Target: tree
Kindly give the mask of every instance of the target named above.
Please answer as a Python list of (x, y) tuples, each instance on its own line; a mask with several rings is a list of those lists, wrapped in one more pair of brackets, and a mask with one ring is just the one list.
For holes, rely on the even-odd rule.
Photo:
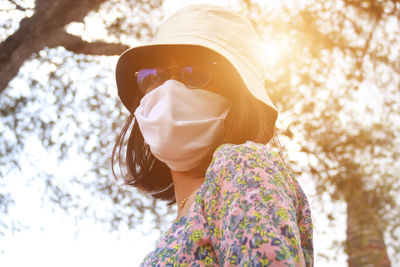
[[(105, 0), (81, 1), (74, 0), (70, 1), (64, 0), (53, 1), (45, 0), (38, 0), (35, 4), (33, 16), (24, 18), (21, 22), (18, 30), (1, 43), (0, 48), (0, 71), (2, 74), (0, 81), (0, 93), (4, 90), (12, 78), (17, 74), (19, 69), (26, 60), (34, 53), (36, 53), (46, 47), (51, 48), (62, 46), (68, 50), (73, 52), (94, 55), (118, 55), (128, 48), (126, 45), (103, 42), (86, 42), (79, 37), (70, 34), (66, 32), (65, 27), (72, 22), (82, 22), (84, 18), (90, 11), (98, 9)], [(24, 8), (11, 0), (15, 7), (23, 10)]]
[[(281, 56), (269, 65), (269, 91), (281, 111), (280, 127), (283, 135), (282, 139), (291, 153), (295, 150), (309, 161), (291, 161), (297, 174), (312, 177), (316, 184), (317, 200), (328, 194), (332, 200), (343, 201), (347, 204), (347, 239), (343, 246), (348, 256), (349, 266), (388, 266), (388, 248), (394, 251), (398, 248), (399, 204), (395, 194), (399, 187), (399, 97), (400, 72), (399, 57), (399, 1), (308, 0), (297, 6), (287, 2), (268, 2), (237, 0), (230, 3), (251, 20), (266, 43), (276, 42), (281, 48)], [(126, 48), (126, 44), (144, 40), (152, 35), (155, 25), (162, 18), (161, 1), (73, 0), (36, 0), (36, 4), (2, 0), (15, 12), (4, 19), (2, 31), (7, 37), (0, 45), (0, 108), (2, 116), (1, 134), (8, 141), (0, 143), (0, 159), (2, 176), (19, 166), (19, 153), (31, 135), (37, 135), (44, 146), (62, 159), (68, 155), (84, 154), (92, 164), (84, 180), (77, 176), (75, 184), (113, 204), (112, 217), (99, 217), (116, 228), (123, 221), (133, 227), (147, 209), (154, 213), (159, 204), (143, 199), (134, 191), (121, 190), (110, 178), (108, 158), (115, 133), (120, 126), (118, 122), (123, 120), (115, 94), (112, 68), (104, 65), (105, 59), (93, 55), (117, 55)], [(48, 185), (50, 198), (67, 210), (77, 202), (74, 194), (58, 185), (55, 177), (42, 172), (41, 179)], [(90, 42), (84, 36), (72, 35), (70, 29), (75, 21), (80, 25), (89, 25), (88, 18), (97, 18), (106, 31), (104, 41)], [(0, 191), (0, 210), (5, 213), (13, 196)], [(375, 92), (376, 96), (367, 103), (359, 100), (368, 92)], [(22, 79), (29, 82), (29, 90), (20, 89)], [(89, 205), (79, 204), (79, 208), (94, 214)], [(16, 76), (21, 66), (22, 70), (5, 91), (11, 79)], [(336, 213), (329, 213), (327, 217), (335, 219)], [(29, 69), (39, 69), (38, 73), (29, 73)], [(18, 17), (25, 17), (18, 26)]]
[[(275, 15), (265, 6), (260, 6), (251, 1), (247, 1), (247, 11), (261, 33), (269, 38), (281, 39), (290, 57), (274, 66), (270, 79), (270, 86), (275, 100), (284, 112), (284, 117), (289, 119), (282, 131), (299, 146), (298, 150), (309, 158), (309, 163), (296, 162), (298, 173), (315, 177), (318, 199), (322, 200), (322, 195), (328, 192), (332, 200), (343, 200), (347, 205), (347, 238), (344, 245), (348, 258), (348, 266), (390, 266), (384, 237), (386, 233), (391, 233), (386, 240), (392, 250), (398, 253), (399, 202), (395, 193), (399, 188), (399, 123), (399, 54), (392, 51), (398, 50), (400, 44), (399, 33), (400, 14), (398, 1), (309, 1), (300, 8), (287, 8), (284, 14)], [(363, 103), (358, 99), (370, 91), (380, 96), (376, 99), (367, 99), (372, 103)], [(334, 213), (329, 216), (334, 219)]]
[[(71, 188), (61, 187), (62, 181), (43, 169), (35, 175), (47, 186), (47, 197), (67, 211), (75, 208), (81, 211), (81, 216), (91, 215), (115, 228), (123, 221), (132, 227), (141, 221), (146, 211), (162, 210), (161, 204), (145, 198), (134, 190), (124, 189), (116, 184), (112, 177), (109, 166), (109, 156), (115, 137), (126, 115), (122, 113), (122, 107), (116, 99), (115, 84), (113, 77), (115, 58), (111, 64), (105, 65), (103, 56), (118, 55), (129, 46), (120, 43), (120, 39), (132, 43), (151, 37), (155, 24), (162, 18), (161, 1), (89, 1), (41, 0), (34, 2), (2, 1), (1, 6), (7, 8), (2, 11), (2, 37), (9, 36), (0, 43), (0, 85), (1, 136), (0, 155), (0, 175), (4, 176), (20, 168), (21, 152), (32, 137), (36, 136), (49, 153), (53, 153), (61, 162), (68, 157), (86, 157), (92, 162), (82, 176), (73, 178)], [(100, 215), (92, 208), (90, 203), (79, 203), (80, 194), (72, 193), (84, 187), (90, 196), (113, 204), (106, 215)], [(81, 36), (70, 34), (71, 26), (88, 25), (87, 19), (99, 21), (105, 33), (104, 40), (90, 41), (97, 33), (83, 32)], [(0, 188), (0, 210), (6, 214), (8, 207), (12, 202), (12, 195)], [(162, 215), (155, 220), (156, 227), (161, 227)], [(8, 226), (2, 222), (1, 230)], [(5, 88), (14, 77), (10, 87)]]

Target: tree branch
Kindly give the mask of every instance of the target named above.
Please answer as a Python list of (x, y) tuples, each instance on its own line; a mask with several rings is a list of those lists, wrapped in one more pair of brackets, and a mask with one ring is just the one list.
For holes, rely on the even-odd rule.
[(13, 0), (7, 0), (14, 5), (15, 5), (16, 9), (22, 11), (31, 10), (33, 9), (27, 8), (25, 8), (20, 5)]
[(91, 55), (107, 55), (105, 56), (120, 55), (124, 51), (130, 47), (122, 44), (116, 43), (109, 43), (100, 41), (92, 42), (88, 42), (83, 40), (78, 36), (73, 35), (68, 33), (63, 30), (61, 30), (54, 34), (51, 41), (46, 45), (51, 48), (59, 46), (63, 47), (67, 50), (76, 53)]

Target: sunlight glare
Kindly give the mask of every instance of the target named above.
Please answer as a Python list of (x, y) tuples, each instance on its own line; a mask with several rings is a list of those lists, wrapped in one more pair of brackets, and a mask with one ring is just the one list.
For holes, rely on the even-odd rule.
[(285, 61), (285, 60), (287, 56), (287, 51), (289, 51), (287, 44), (283, 38), (278, 39), (274, 38), (269, 38), (266, 40), (262, 40), (263, 51), (265, 58), (265, 65), (268, 69), (269, 68), (275, 67)]
[(280, 43), (275, 40), (269, 40), (268, 42), (264, 42), (263, 45), (263, 51), (266, 58), (266, 65), (270, 67), (271, 66), (275, 65), (279, 62), (281, 58), (283, 53)]

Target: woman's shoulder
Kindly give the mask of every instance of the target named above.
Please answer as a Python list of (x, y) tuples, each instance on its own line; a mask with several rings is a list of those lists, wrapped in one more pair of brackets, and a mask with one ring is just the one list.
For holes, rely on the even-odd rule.
[[(258, 144), (250, 142), (238, 145), (226, 144), (222, 145), (215, 151), (213, 161), (207, 173), (205, 190), (201, 201), (208, 227), (215, 242), (214, 247), (223, 258), (228, 260), (244, 258), (251, 254), (261, 256), (257, 253), (266, 253), (271, 256), (271, 265), (295, 264), (295, 257), (298, 261), (304, 257), (312, 263), (312, 236), (311, 215), (307, 199), (293, 177), (288, 171), (278, 153), (273, 151), (269, 145)], [(243, 248), (247, 241), (249, 245), (244, 251)], [(286, 252), (281, 248), (290, 249), (291, 253)]]
[(270, 146), (249, 141), (245, 143), (237, 145), (231, 144), (224, 144), (217, 148), (214, 154), (213, 160), (207, 171), (206, 178), (206, 182), (209, 190), (220, 191), (228, 190), (230, 192), (236, 191), (271, 190), (285, 191), (291, 198), (295, 198), (295, 183), (292, 175), (284, 163), (278, 152), (272, 150)]
[(254, 167), (260, 165), (267, 165), (271, 164), (276, 165), (276, 163), (281, 162), (280, 154), (274, 151), (273, 151), (269, 145), (257, 143), (250, 141), (248, 141), (242, 144), (223, 144), (218, 147), (215, 151), (213, 157), (210, 167), (216, 168), (221, 167), (225, 167), (229, 166), (233, 164), (237, 167), (249, 168)]

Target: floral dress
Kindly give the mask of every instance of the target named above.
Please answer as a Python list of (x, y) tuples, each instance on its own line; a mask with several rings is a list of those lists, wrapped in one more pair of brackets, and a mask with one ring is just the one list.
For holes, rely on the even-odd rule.
[(215, 151), (213, 159), (206, 173), (205, 181), (197, 193), (194, 202), (190, 208), (187, 215), (176, 220), (165, 234), (154, 251), (146, 256), (141, 266), (313, 266), (313, 251), (311, 215), (308, 201), (299, 184), (291, 175), (282, 163), (278, 154), (269, 150), (268, 146), (251, 142), (239, 145), (223, 144)]

